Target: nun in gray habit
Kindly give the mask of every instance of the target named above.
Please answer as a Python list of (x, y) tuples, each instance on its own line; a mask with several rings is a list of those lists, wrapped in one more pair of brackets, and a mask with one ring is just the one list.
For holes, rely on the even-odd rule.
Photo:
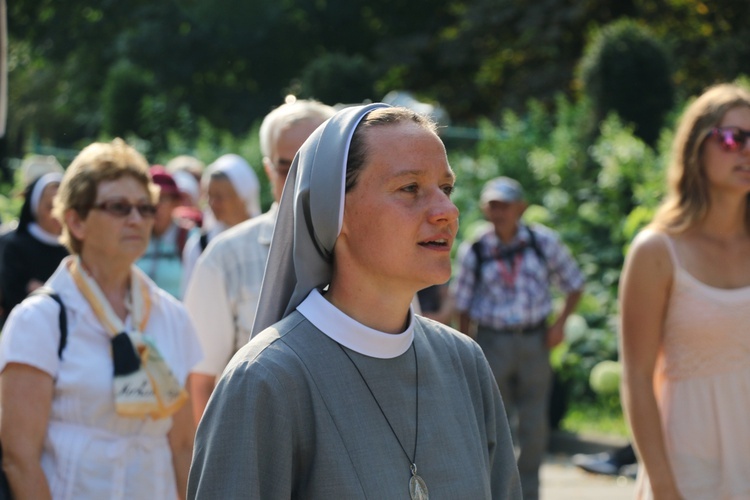
[(413, 314), (408, 304), (418, 289), (450, 278), (450, 249), (458, 222), (458, 211), (449, 199), (454, 177), (433, 123), (406, 109), (374, 104), (343, 109), (323, 124), (306, 141), (295, 158), (281, 200), (251, 341), (235, 355), (220, 379), (198, 428), (188, 486), (188, 498), (317, 499), (521, 499), (520, 483), (502, 399), (482, 351), (472, 339), (441, 324)]

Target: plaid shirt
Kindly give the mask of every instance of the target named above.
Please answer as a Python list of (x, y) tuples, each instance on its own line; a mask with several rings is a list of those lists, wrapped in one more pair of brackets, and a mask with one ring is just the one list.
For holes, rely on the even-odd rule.
[[(530, 235), (528, 226), (520, 224), (517, 234), (509, 244), (503, 244), (492, 228), (478, 238), (483, 259), (479, 282), (475, 284), (477, 259), (472, 247), (473, 242), (463, 242), (458, 253), (458, 272), (453, 284), (453, 293), (457, 309), (463, 313), (468, 313), (471, 319), (482, 325), (497, 329), (533, 326), (546, 319), (552, 311), (550, 285), (554, 285), (566, 294), (583, 288), (584, 279), (581, 271), (568, 250), (553, 230), (541, 225), (533, 225), (537, 244), (546, 261), (541, 259), (529, 244)], [(523, 245), (527, 246), (513, 257), (501, 261), (494, 257), (503, 251)]]

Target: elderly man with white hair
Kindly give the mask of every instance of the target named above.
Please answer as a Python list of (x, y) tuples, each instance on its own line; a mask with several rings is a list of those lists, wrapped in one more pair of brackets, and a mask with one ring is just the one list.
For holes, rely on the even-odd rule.
[(275, 202), (268, 212), (225, 231), (210, 243), (197, 262), (187, 287), (184, 300), (196, 327), (204, 352), (204, 360), (195, 367), (189, 377), (195, 420), (199, 421), (219, 376), (234, 353), (249, 340), (277, 213), (277, 207), (292, 160), (303, 143), (314, 130), (334, 113), (334, 108), (314, 101), (299, 100), (279, 106), (264, 118), (260, 130), (260, 143), (265, 171), (269, 179)]

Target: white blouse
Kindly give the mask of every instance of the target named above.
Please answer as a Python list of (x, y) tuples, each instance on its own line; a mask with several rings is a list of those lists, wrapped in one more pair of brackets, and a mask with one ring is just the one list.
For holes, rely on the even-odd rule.
[[(57, 358), (60, 335), (58, 324), (59, 306), (47, 296), (30, 297), (12, 311), (0, 337), (0, 374), (10, 362), (30, 365), (50, 374), (55, 380), (49, 424), (41, 461), (54, 499), (105, 498), (109, 499), (132, 498), (175, 498), (177, 494), (170, 447), (166, 436), (173, 424), (171, 418), (157, 420), (121, 417), (115, 413), (113, 391), (113, 365), (109, 334), (97, 319), (86, 300), (78, 290), (67, 268), (67, 257), (47, 283), (59, 294), (66, 307), (69, 337), (61, 359)], [(185, 384), (188, 372), (201, 358), (200, 346), (183, 305), (148, 280), (152, 306), (145, 334), (152, 337), (159, 351), (181, 385)], [(125, 326), (131, 326), (129, 316)]]

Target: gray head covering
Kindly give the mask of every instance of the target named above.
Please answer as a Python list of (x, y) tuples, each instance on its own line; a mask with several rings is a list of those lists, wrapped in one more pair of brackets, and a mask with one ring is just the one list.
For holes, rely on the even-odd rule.
[(252, 332), (253, 336), (290, 314), (307, 296), (312, 289), (329, 284), (332, 274), (333, 247), (340, 231), (343, 215), (346, 166), (351, 139), (355, 129), (362, 119), (374, 109), (390, 107), (386, 104), (376, 103), (363, 106), (348, 107), (338, 112), (316, 129), (301, 147), (292, 164), (281, 199)]

